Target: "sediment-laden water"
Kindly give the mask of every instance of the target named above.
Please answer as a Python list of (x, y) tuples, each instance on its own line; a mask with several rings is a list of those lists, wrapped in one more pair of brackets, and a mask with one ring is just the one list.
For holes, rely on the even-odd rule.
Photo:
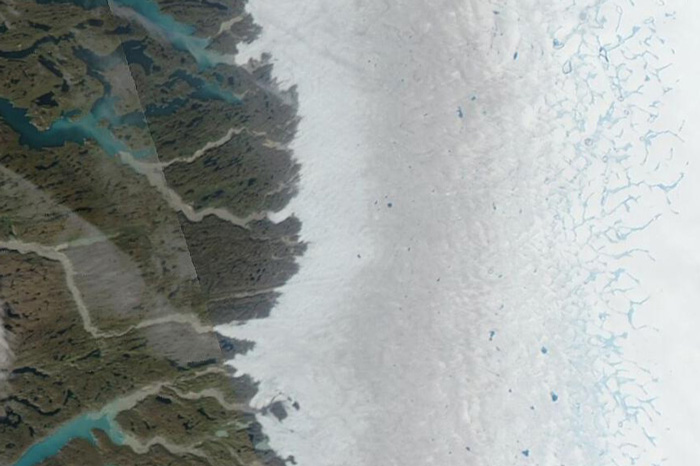
[(0, 460), (19, 466), (41, 464), (165, 464), (346, 466), (693, 464), (699, 429), (698, 382), (687, 375), (700, 359), (696, 336), (697, 229), (693, 124), (700, 122), (693, 91), (696, 7), (679, 1), (488, 2), (332, 1), (223, 3), (122, 0), (40, 0), (1, 8), (0, 71), (6, 86), (0, 94), (0, 301)]
[(0, 319), (3, 325), (0, 346), (0, 464), (23, 466), (39, 464), (101, 464), (282, 465), (285, 461), (270, 448), (258, 417), (283, 418), (291, 407), (275, 402), (258, 409), (250, 406), (256, 383), (223, 363), (253, 347), (253, 342), (226, 338), (213, 330), (213, 325), (265, 317), (276, 301), (278, 287), (294, 274), (305, 245), (298, 240), (299, 222), (294, 216), (275, 223), (267, 215), (283, 208), (296, 191), (298, 167), (286, 145), (294, 135), (297, 118), (294, 90), (280, 88), (271, 78), (265, 56), (236, 67), (232, 58), (240, 41), (250, 42), (259, 32), (242, 2), (189, 4), (156, 1), (98, 1), (41, 0), (0, 5), (0, 142)]

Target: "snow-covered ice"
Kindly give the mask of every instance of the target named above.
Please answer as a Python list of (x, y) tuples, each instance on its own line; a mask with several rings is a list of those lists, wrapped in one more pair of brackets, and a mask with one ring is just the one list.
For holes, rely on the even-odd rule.
[(699, 42), (692, 35), (700, 10), (693, 2), (551, 1), (341, 1), (268, 2), (250, 0), (249, 7), (264, 35), (239, 54), (239, 63), (271, 51), (278, 79), (286, 86), (297, 85), (302, 119), (293, 149), (302, 166), (300, 193), (278, 217), (297, 214), (309, 248), (269, 318), (220, 329), (226, 334), (255, 341), (255, 349), (231, 363), (260, 382), (256, 405), (287, 400), (289, 417), (280, 422), (272, 416), (260, 416), (272, 447), (283, 456), (293, 455), (300, 466), (391, 465), (557, 465), (691, 464), (700, 435), (700, 382), (690, 375), (700, 355), (694, 306), (698, 301), (700, 258), (693, 242), (700, 224), (695, 205), (698, 167), (691, 158), (699, 143), (691, 134), (698, 119), (697, 66), (691, 57)]

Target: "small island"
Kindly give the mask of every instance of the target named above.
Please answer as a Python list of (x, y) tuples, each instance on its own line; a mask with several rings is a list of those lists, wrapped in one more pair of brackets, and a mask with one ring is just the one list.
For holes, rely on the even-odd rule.
[(277, 298), (279, 289), (297, 270), (296, 261), (306, 247), (299, 239), (300, 223), (294, 216), (274, 224), (267, 215), (283, 208), (296, 191), (299, 169), (289, 148), (298, 121), (295, 89), (281, 89), (272, 77), (269, 56), (239, 66), (234, 58), (240, 44), (253, 41), (261, 31), (245, 9), (245, 0), (33, 0), (0, 5), (0, 193), (0, 340), (9, 348), (0, 368), (0, 464), (17, 466), (54, 465), (293, 465), (294, 458), (281, 458), (270, 448), (257, 416), (284, 418), (289, 407), (279, 401), (262, 410), (250, 406), (257, 384), (225, 362), (253, 348), (254, 342), (229, 339), (215, 332), (215, 325), (267, 317)]

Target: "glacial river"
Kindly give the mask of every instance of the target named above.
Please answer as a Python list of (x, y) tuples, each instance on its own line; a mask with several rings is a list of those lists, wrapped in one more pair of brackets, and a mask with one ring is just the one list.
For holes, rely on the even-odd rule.
[[(0, 116), (20, 137), (20, 143), (34, 149), (63, 146), (68, 143), (84, 144), (87, 140), (94, 141), (109, 156), (114, 156), (123, 151), (132, 152), (135, 157), (152, 155), (153, 150), (148, 148), (134, 151), (114, 134), (114, 129), (120, 125), (144, 126), (146, 118), (166, 115), (175, 111), (192, 99), (208, 100), (219, 99), (234, 105), (240, 102), (239, 98), (222, 88), (215, 82), (210, 82), (181, 70), (172, 73), (172, 82), (182, 80), (191, 87), (190, 93), (164, 107), (149, 107), (140, 112), (124, 115), (116, 115), (116, 100), (111, 94), (109, 86), (103, 81), (105, 93), (88, 111), (81, 115), (76, 111), (62, 116), (43, 130), (34, 125), (26, 110), (15, 106), (11, 101), (0, 97)], [(147, 21), (150, 27), (156, 27), (165, 34), (176, 48), (189, 51), (203, 68), (209, 67), (226, 57), (207, 50), (208, 39), (196, 37), (193, 28), (161, 12), (156, 3), (149, 0), (115, 0), (110, 3), (118, 14), (138, 15), (139, 20)], [(122, 444), (124, 437), (112, 414), (98, 413), (87, 413), (67, 423), (47, 437), (39, 441), (24, 453), (14, 466), (33, 466), (54, 455), (73, 439), (80, 438), (96, 443), (92, 430), (100, 430), (106, 433), (115, 444)], [(83, 48), (76, 52), (93, 70), (103, 71), (117, 64), (113, 56), (100, 57), (91, 52), (87, 43)], [(126, 55), (129, 60), (148, 68), (148, 60), (137, 44), (127, 44)], [(68, 1), (87, 9), (103, 6), (108, 3), (101, 0), (39, 0), (39, 2)], [(13, 52), (3, 54), (9, 58), (19, 58), (36, 50), (40, 43), (21, 53)]]

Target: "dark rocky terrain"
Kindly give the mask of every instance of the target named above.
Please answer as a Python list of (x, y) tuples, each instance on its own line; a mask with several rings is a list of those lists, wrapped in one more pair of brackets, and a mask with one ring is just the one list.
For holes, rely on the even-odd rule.
[[(295, 91), (280, 89), (272, 78), (267, 56), (241, 67), (231, 64), (239, 44), (252, 41), (260, 30), (245, 11), (245, 1), (171, 0), (38, 0), (34, 1), (0, 1), (0, 300), (0, 318), (12, 353), (0, 384), (0, 464), (74, 465), (217, 465), (284, 464), (269, 448), (256, 415), (285, 415), (279, 404), (259, 412), (249, 406), (256, 384), (223, 362), (253, 347), (253, 342), (230, 340), (213, 332), (212, 325), (266, 317), (278, 297), (276, 289), (296, 273), (296, 259), (305, 249), (298, 239), (300, 224), (293, 216), (277, 225), (266, 219), (267, 212), (282, 209), (294, 194), (299, 170), (288, 148), (297, 124)], [(76, 435), (42, 461), (31, 462), (22, 455), (74, 420), (95, 412), (109, 418), (118, 436), (96, 427), (88, 437)]]

